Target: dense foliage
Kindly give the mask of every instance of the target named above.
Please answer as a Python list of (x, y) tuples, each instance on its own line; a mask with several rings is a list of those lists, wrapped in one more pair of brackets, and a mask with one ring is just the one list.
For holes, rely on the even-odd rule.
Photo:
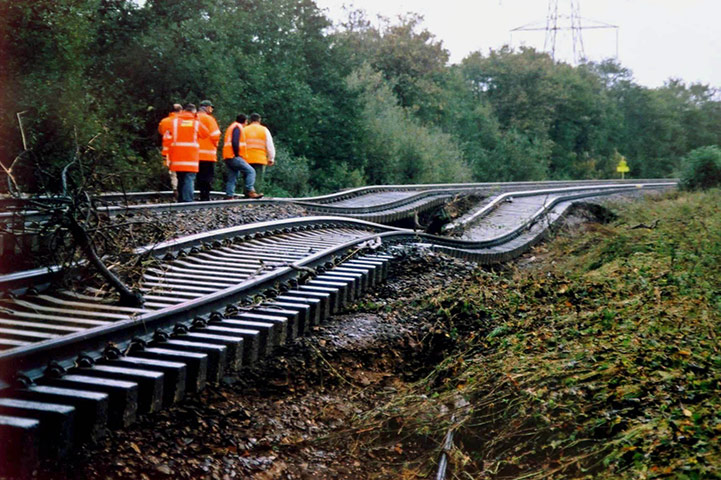
[(369, 183), (516, 180), (555, 178), (613, 177), (617, 152), (626, 157), (634, 177), (662, 177), (676, 174), (681, 156), (698, 147), (721, 144), (721, 103), (714, 87), (671, 80), (662, 88), (650, 89), (634, 83), (632, 73), (614, 61), (569, 66), (531, 49), (474, 52), (457, 65), (448, 65), (448, 53), (415, 15), (372, 23), (360, 12), (351, 12), (347, 23), (334, 28), (312, 0), (60, 0), (54, 1), (0, 0), (0, 160), (6, 168), (24, 150), (16, 114), (20, 113), (29, 149), (13, 169), (13, 175), (27, 191), (58, 188), (58, 172), (75, 157), (107, 175), (108, 187), (135, 189), (167, 187), (155, 126), (174, 103), (212, 99), (222, 129), (239, 113), (261, 112), (282, 151), (276, 171), (271, 173), (271, 193), (300, 195)]
[(682, 166), (680, 180), (680, 184), (682, 188), (690, 190), (704, 189), (721, 186), (721, 148), (714, 146), (706, 146), (692, 151), (682, 159)]

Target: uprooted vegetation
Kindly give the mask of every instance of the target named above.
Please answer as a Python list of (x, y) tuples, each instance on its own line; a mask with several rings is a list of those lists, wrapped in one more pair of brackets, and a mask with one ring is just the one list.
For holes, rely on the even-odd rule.
[[(610, 225), (591, 224), (582, 235), (560, 236), (552, 245), (535, 250), (536, 260), (502, 273), (478, 270), (466, 280), (446, 285), (427, 297), (424, 310), (436, 313), (437, 327), (451, 340), (455, 351), (423, 379), (355, 420), (354, 428), (360, 442), (380, 442), (392, 437), (410, 439), (434, 438), (439, 445), (447, 429), (456, 428), (456, 442), (452, 454), (454, 478), (694, 478), (721, 478), (721, 301), (719, 264), (721, 257), (721, 193), (715, 191), (618, 205), (621, 217)], [(397, 465), (404, 478), (423, 478), (433, 466), (429, 454)]]

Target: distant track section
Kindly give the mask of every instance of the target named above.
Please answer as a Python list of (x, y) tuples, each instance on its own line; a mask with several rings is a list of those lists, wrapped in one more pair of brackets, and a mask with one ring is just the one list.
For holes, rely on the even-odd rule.
[[(638, 184), (674, 181), (652, 179), (648, 180), (606, 180), (486, 183), (448, 184), (392, 185), (361, 187), (321, 196), (293, 198), (267, 198), (259, 200), (250, 200), (239, 198), (235, 200), (225, 200), (223, 192), (212, 192), (213, 200), (206, 202), (172, 203), (172, 192), (146, 192), (108, 193), (94, 197), (101, 210), (111, 215), (142, 211), (180, 211), (250, 204), (295, 204), (305, 207), (310, 213), (341, 215), (381, 223), (410, 216), (420, 208), (433, 208), (438, 202), (426, 207), (437, 198), (446, 199), (455, 195), (475, 193), (489, 195), (510, 191), (573, 186), (613, 184)], [(63, 198), (36, 197), (19, 200), (5, 199), (0, 201), (0, 223), (8, 224), (21, 217), (25, 223), (47, 221), (48, 215), (37, 208), (45, 204), (63, 204)]]

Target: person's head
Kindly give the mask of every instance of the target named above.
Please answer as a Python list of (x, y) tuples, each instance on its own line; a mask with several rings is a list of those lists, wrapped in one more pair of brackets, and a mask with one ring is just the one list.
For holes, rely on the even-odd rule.
[(183, 110), (183, 106), (181, 104), (177, 103), (176, 103), (174, 104), (173, 105), (173, 111), (177, 113), (181, 112)]
[(247, 120), (247, 118), (245, 114), (240, 114), (236, 116), (236, 121), (241, 124), (246, 124)]
[(195, 105), (191, 103), (185, 104), (184, 111), (194, 113), (198, 112), (197, 111), (197, 109)]
[(261, 116), (257, 113), (251, 113), (250, 118), (250, 123), (260, 122), (261, 120)]
[(200, 106), (201, 110), (206, 112), (211, 114), (214, 109), (212, 102), (209, 100), (205, 100), (201, 101)]

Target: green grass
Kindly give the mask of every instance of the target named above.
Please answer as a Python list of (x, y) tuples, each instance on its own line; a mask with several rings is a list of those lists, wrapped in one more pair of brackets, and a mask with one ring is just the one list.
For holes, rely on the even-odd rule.
[[(478, 269), (471, 279), (447, 286), (427, 302), (424, 309), (438, 315), (440, 323), (455, 340), (455, 351), (427, 377), (360, 419), (358, 426), (403, 418), (405, 427), (419, 437), (441, 440), (454, 412), (458, 439), (453, 453), (455, 478), (604, 478), (621, 479), (656, 478), (701, 479), (721, 477), (721, 191), (667, 195), (656, 199), (613, 205), (619, 217), (612, 225), (590, 225), (581, 232), (563, 235), (536, 251), (536, 266), (496, 273)], [(456, 405), (461, 397), (468, 405), (441, 415), (440, 405)], [(658, 219), (656, 228), (630, 228), (639, 224), (651, 225)]]

